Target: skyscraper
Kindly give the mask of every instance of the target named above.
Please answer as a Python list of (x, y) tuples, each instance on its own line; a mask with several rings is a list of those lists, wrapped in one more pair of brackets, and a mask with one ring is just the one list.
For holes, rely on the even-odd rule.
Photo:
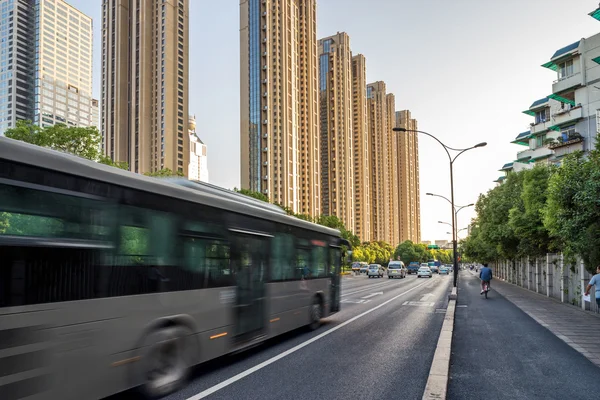
[(153, 1), (127, 0), (103, 0), (102, 77), (102, 126), (105, 153), (114, 160), (128, 162), (131, 170), (140, 173), (151, 172), (166, 168), (188, 175), (189, 153), (188, 126), (188, 50), (189, 0)]
[(276, 0), (268, 3), (262, 0), (240, 0), (240, 42), (241, 124), (240, 128), (241, 146), (241, 187), (266, 194), (270, 200), (290, 208), (295, 212), (316, 216), (321, 213), (320, 184), (320, 164), (319, 117), (316, 24), (316, 0)]
[(370, 144), (371, 198), (371, 241), (386, 241), (391, 243), (390, 223), (391, 215), (389, 182), (388, 145), (389, 134), (388, 129), (388, 108), (386, 96), (386, 86), (384, 82), (380, 81), (367, 85), (367, 97), (369, 138)]
[(399, 208), (401, 200), (398, 195), (398, 186), (399, 182), (398, 175), (399, 171), (398, 166), (398, 133), (391, 131), (395, 125), (395, 98), (394, 94), (388, 93), (386, 96), (386, 116), (387, 120), (386, 129), (384, 136), (387, 147), (386, 159), (388, 166), (388, 184), (387, 182), (388, 195), (389, 219), (387, 220), (389, 225), (389, 232), (388, 241), (392, 246), (396, 246), (399, 242), (400, 238), (398, 214), (399, 216)]
[(57, 123), (61, 123), (71, 126), (94, 126), (94, 101), (92, 97), (92, 19), (62, 0), (46, 0), (32, 1), (0, 0), (0, 64), (0, 134), (16, 124), (17, 120), (30, 120), (41, 126), (51, 126)]
[(352, 97), (353, 119), (353, 144), (354, 176), (355, 204), (355, 233), (363, 242), (371, 240), (371, 176), (369, 136), (367, 110), (367, 96), (366, 63), (365, 58), (361, 53), (352, 58)]
[(321, 162), (322, 214), (327, 215), (334, 215), (340, 218), (348, 230), (355, 231), (354, 186), (353, 120), (352, 85), (352, 57), (350, 49), (349, 38), (345, 32), (319, 40), (320, 67), (319, 86), (320, 96)]
[[(420, 198), (419, 160), (418, 143), (418, 134), (414, 132), (399, 133), (397, 146), (399, 173), (398, 196), (400, 203), (399, 221), (400, 241), (410, 240), (415, 243), (419, 243), (421, 239)], [(406, 110), (396, 112), (396, 119), (395, 126), (404, 128), (408, 130), (418, 130), (417, 120), (411, 118), (411, 112)]]

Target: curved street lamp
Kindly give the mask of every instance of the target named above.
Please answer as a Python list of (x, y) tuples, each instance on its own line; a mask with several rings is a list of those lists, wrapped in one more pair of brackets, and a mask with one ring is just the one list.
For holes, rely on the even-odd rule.
[[(454, 202), (453, 166), (457, 158), (462, 154), (469, 150), (486, 146), (487, 142), (482, 142), (468, 148), (462, 149), (458, 149), (447, 146), (436, 137), (427, 132), (418, 130), (411, 130), (400, 127), (395, 127), (392, 131), (399, 132), (409, 132), (420, 133), (430, 137), (438, 142), (443, 147), (447, 154), (449, 160), (450, 170), (451, 200), (450, 201), (452, 209), (453, 255), (454, 274), (453, 287), (457, 287), (458, 269), (457, 246), (456, 218), (456, 210)], [(449, 152), (452, 151), (456, 153), (454, 156)]]

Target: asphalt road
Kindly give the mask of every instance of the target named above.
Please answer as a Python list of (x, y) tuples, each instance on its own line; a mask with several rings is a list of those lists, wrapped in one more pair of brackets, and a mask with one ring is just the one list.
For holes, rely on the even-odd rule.
[(342, 310), (326, 320), (322, 327), (312, 333), (301, 329), (269, 341), (258, 347), (239, 354), (227, 356), (200, 366), (196, 369), (188, 386), (165, 399), (169, 400), (226, 399), (264, 400), (307, 399), (416, 399), (422, 397), (447, 304), (447, 295), (451, 288), (451, 276), (435, 276), (431, 279), (419, 279), (413, 274), (404, 279), (369, 279), (365, 276), (342, 278)]
[(492, 289), (486, 301), (480, 294), (479, 279), (465, 271), (461, 271), (453, 339), (448, 400), (488, 399), (508, 399), (512, 400), (527, 399), (600, 399), (600, 369)]

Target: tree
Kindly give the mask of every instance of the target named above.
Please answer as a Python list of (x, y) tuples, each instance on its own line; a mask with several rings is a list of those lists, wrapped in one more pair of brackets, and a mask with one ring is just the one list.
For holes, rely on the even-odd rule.
[(508, 223), (515, 235), (519, 238), (518, 251), (519, 255), (524, 256), (533, 256), (538, 257), (547, 253), (552, 246), (548, 230), (543, 224), (543, 211), (546, 205), (548, 181), (551, 175), (551, 170), (545, 166), (538, 166), (531, 170), (526, 170), (522, 172), (523, 179), (522, 184), (522, 188), (519, 201), (517, 200), (515, 206), (510, 210)]
[(420, 253), (415, 245), (412, 241), (408, 240), (403, 242), (397, 246), (394, 252), (394, 258), (398, 259), (398, 258), (406, 264), (408, 264), (411, 262), (420, 262)]
[(113, 161), (110, 157), (103, 155), (101, 155), (99, 160), (98, 161), (99, 163), (110, 166), (125, 170), (129, 170), (129, 165), (127, 162)]
[(593, 271), (596, 265), (600, 264), (600, 140), (596, 145), (596, 149), (590, 152), (586, 160), (581, 153), (571, 154), (565, 158), (561, 166), (550, 178), (548, 185), (546, 206), (543, 212), (544, 218), (544, 225), (549, 232), (551, 237), (561, 246), (566, 256), (572, 261), (577, 254), (581, 257), (589, 270)]
[(268, 203), (269, 201), (268, 197), (262, 193), (249, 190), (250, 189), (242, 189), (234, 188), (233, 190), (238, 193), (257, 199)]
[(38, 126), (27, 120), (18, 120), (15, 127), (7, 130), (4, 135), (9, 138), (22, 141), (42, 147), (68, 153), (97, 162), (123, 169), (128, 169), (128, 164), (124, 162), (114, 162), (108, 157), (102, 154), (100, 147), (101, 140), (101, 135), (96, 127), (72, 127), (62, 124), (57, 124), (53, 126), (43, 128)]
[(181, 171), (173, 172), (171, 169), (167, 168), (163, 168), (163, 169), (152, 172), (148, 172), (143, 175), (145, 175), (151, 177), (165, 178), (172, 177), (183, 177), (184, 175)]

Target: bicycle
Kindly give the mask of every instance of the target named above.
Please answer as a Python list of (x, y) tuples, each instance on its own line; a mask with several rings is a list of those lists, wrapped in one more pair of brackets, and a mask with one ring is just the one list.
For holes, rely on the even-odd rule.
[(488, 281), (484, 281), (483, 287), (485, 299), (489, 298), (488, 297), (489, 286), (489, 282)]

